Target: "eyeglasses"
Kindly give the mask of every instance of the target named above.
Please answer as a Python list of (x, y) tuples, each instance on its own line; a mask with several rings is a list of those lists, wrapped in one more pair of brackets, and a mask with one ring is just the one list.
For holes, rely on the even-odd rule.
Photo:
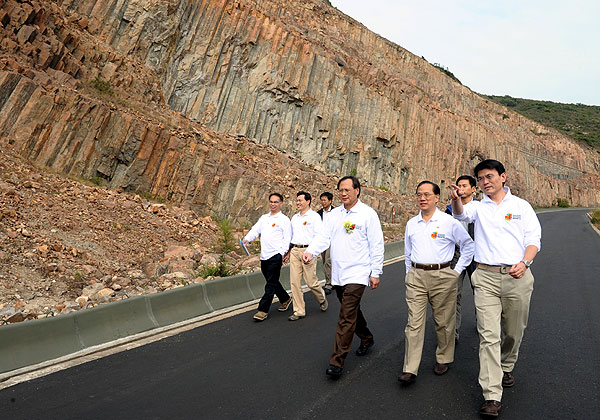
[(491, 173), (488, 174), (482, 177), (477, 177), (477, 182), (481, 183), (482, 182), (483, 182), (485, 178), (486, 180), (490, 181), (496, 177), (498, 175)]
[(354, 190), (355, 189), (339, 189), (338, 192), (341, 193), (345, 193), (347, 194)]
[(281, 201), (269, 201), (270, 204), (277, 204), (281, 203)]
[(418, 198), (422, 198), (423, 197), (427, 199), (428, 199), (436, 194), (426, 192), (424, 193), (416, 193), (416, 197)]

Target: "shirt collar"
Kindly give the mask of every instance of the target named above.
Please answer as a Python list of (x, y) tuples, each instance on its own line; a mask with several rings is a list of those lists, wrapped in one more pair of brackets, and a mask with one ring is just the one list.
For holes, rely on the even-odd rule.
[[(436, 207), (436, 208), (432, 217), (430, 220), (430, 221), (435, 222), (437, 222), (439, 218), (439, 215), (443, 213)], [(425, 221), (422, 216), (422, 211), (419, 211), (418, 220), (418, 222), (425, 222)]]
[(363, 205), (362, 201), (359, 199), (358, 199), (356, 204), (349, 210), (346, 210), (343, 204), (340, 206), (344, 212), (345, 211), (347, 214), (351, 213), (355, 213), (360, 211), (360, 207), (364, 206)]
[[(510, 200), (513, 196), (511, 192), (509, 187), (505, 186), (504, 185), (503, 189), (506, 194), (502, 201), (503, 202)], [(490, 202), (495, 204), (493, 200), (491, 200), (484, 192), (482, 202)]]

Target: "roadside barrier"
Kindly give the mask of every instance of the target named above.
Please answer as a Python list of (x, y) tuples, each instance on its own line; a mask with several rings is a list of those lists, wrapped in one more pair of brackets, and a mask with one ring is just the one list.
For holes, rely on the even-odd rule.
[[(258, 299), (263, 295), (265, 282), (262, 273), (257, 272), (216, 279), (145, 296), (138, 296), (54, 317), (1, 326), (0, 331), (0, 381), (12, 376), (10, 372), (31, 365), (51, 360), (119, 339), (211, 313), (218, 310)], [(385, 250), (385, 261), (403, 256), (404, 242), (386, 243)], [(285, 289), (290, 290), (289, 265), (282, 267), (280, 280)], [(322, 261), (319, 257), (317, 268), (318, 278), (323, 279)]]

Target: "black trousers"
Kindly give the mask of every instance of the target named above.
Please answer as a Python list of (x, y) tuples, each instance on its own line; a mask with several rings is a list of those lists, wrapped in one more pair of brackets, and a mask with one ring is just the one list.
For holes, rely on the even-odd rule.
[(276, 295), (281, 303), (288, 301), (290, 297), (279, 281), (282, 264), (282, 255), (278, 253), (267, 260), (261, 260), (261, 271), (266, 279), (265, 292), (258, 305), (258, 310), (264, 312), (268, 313), (274, 296)]

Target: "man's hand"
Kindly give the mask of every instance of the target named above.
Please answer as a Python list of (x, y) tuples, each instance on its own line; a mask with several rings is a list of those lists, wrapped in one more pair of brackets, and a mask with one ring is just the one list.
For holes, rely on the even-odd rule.
[(312, 254), (305, 252), (302, 257), (302, 259), (305, 264), (309, 264), (312, 260), (313, 258)]
[(370, 276), (369, 280), (371, 288), (371, 289), (375, 289), (378, 287), (380, 280), (379, 278)]
[(463, 194), (463, 193), (457, 185), (452, 184), (448, 187), (451, 189), (450, 194), (451, 200), (453, 201), (458, 201)]
[(249, 241), (244, 239), (243, 241), (244, 245), (246, 245), (247, 246), (249, 242)]
[(289, 251), (283, 256), (282, 260), (282, 264), (287, 264), (289, 261), (290, 257), (290, 253)]
[(514, 278), (519, 279), (523, 277), (527, 269), (527, 268), (525, 264), (526, 263), (520, 262), (511, 267), (508, 272), (508, 274), (512, 276)]

